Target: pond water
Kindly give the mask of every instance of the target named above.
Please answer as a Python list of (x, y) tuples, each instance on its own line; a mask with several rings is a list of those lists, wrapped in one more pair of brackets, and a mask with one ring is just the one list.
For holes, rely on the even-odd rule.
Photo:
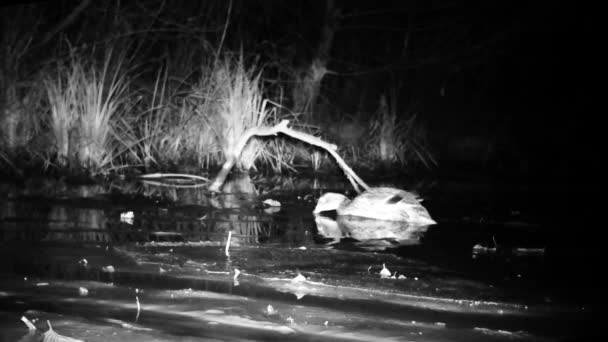
[[(105, 184), (71, 186), (59, 181), (29, 181), (22, 184), (4, 183), (0, 187), (0, 341), (38, 341), (50, 321), (56, 333), (85, 341), (331, 340), (362, 341), (556, 341), (588, 337), (594, 333), (592, 321), (596, 296), (595, 283), (584, 261), (587, 255), (569, 232), (569, 221), (555, 218), (546, 202), (559, 194), (523, 186), (441, 182), (415, 185), (437, 226), (410, 227), (404, 239), (364, 239), (359, 235), (344, 236), (344, 223), (330, 216), (316, 217), (311, 213), (320, 194), (331, 190), (344, 193), (347, 184), (312, 180), (249, 180), (245, 178), (226, 183), (223, 194), (211, 194), (188, 183), (117, 181)], [(387, 227), (364, 221), (358, 231), (380, 231)], [(33, 321), (39, 332), (29, 334), (20, 317), (24, 316)], [(280, 202), (280, 208), (265, 206), (267, 198)], [(406, 189), (413, 185), (393, 183)]]

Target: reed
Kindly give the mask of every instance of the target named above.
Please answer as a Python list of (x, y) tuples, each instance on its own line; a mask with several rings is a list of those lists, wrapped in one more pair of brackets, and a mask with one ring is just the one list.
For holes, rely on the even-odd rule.
[(116, 147), (113, 140), (114, 131), (113, 126), (113, 117), (118, 116), (123, 104), (127, 99), (127, 92), (129, 81), (124, 72), (124, 54), (114, 55), (111, 47), (104, 55), (103, 61), (100, 71), (96, 65), (92, 56), (85, 57), (73, 51), (67, 62), (58, 61), (55, 72), (47, 74), (44, 81), (51, 113), (50, 120), (50, 125), (54, 139), (54, 149), (59, 165), (87, 169), (94, 173), (101, 172), (112, 164)]
[(81, 70), (78, 65), (74, 65), (70, 68), (58, 63), (55, 75), (48, 72), (44, 80), (44, 84), (46, 91), (50, 108), (50, 120), (49, 125), (51, 129), (51, 134), (54, 139), (52, 149), (56, 155), (56, 161), (59, 166), (67, 166), (69, 162), (70, 150), (70, 132), (75, 128), (78, 117), (78, 108), (79, 104), (76, 92), (79, 85), (79, 74)]
[[(234, 153), (236, 145), (240, 137), (250, 128), (265, 125), (272, 125), (277, 119), (268, 101), (264, 100), (260, 79), (261, 72), (255, 72), (255, 67), (245, 68), (242, 53), (238, 58), (228, 57), (204, 68), (199, 81), (193, 88), (189, 97), (195, 104), (194, 111), (198, 114), (193, 123), (197, 123), (196, 128), (200, 138), (198, 146), (207, 146), (207, 155), (218, 163)], [(239, 168), (247, 170), (254, 166), (254, 162), (263, 152), (265, 144), (255, 138), (250, 141), (242, 152), (238, 164)], [(214, 137), (215, 145), (208, 140), (209, 136)], [(218, 150), (208, 149), (216, 145)], [(202, 118), (207, 125), (202, 125)], [(200, 130), (206, 126), (206, 130)]]

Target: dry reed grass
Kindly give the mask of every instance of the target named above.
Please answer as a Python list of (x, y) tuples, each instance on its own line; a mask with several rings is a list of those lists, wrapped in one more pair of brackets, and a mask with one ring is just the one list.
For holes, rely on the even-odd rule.
[(115, 146), (113, 140), (113, 119), (119, 116), (128, 95), (129, 80), (124, 73), (124, 55), (114, 55), (111, 48), (106, 51), (100, 70), (92, 56), (86, 56), (73, 52), (67, 61), (58, 61), (55, 72), (49, 72), (45, 75), (44, 82), (50, 107), (50, 125), (54, 142), (53, 149), (58, 165), (87, 169), (94, 173), (101, 172), (110, 167), (115, 157)]

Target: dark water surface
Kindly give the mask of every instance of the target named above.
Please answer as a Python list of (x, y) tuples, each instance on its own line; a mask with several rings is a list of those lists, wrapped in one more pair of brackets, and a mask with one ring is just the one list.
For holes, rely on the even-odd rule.
[[(60, 182), (32, 181), (25, 184), (0, 184), (0, 341), (30, 341), (21, 315), (33, 320), (40, 331), (45, 331), (48, 319), (57, 333), (86, 341), (331, 340), (366, 341), (554, 341), (583, 339), (592, 335), (597, 293), (584, 246), (568, 228), (575, 223), (551, 203), (561, 203), (563, 194), (516, 186), (443, 182), (418, 186), (426, 207), (439, 224), (420, 230), (406, 241), (339, 239), (334, 234), (344, 230), (329, 218), (323, 219), (331, 225), (322, 227), (312, 214), (316, 199), (329, 188), (343, 192), (335, 183), (331, 186), (309, 182), (235, 182), (225, 185), (229, 194), (212, 195), (199, 188), (180, 188), (134, 182), (118, 182), (104, 185), (68, 186)], [(262, 202), (269, 197), (282, 203), (279, 210), (266, 207)], [(383, 264), (393, 277), (381, 278)], [(227, 232), (231, 232), (230, 247), (226, 254)]]

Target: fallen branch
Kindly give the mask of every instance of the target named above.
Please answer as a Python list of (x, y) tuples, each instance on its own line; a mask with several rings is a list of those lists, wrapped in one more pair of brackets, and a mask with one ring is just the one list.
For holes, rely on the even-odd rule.
[(357, 192), (360, 192), (359, 185), (366, 190), (370, 187), (359, 177), (354, 172), (337, 153), (337, 146), (326, 142), (319, 138), (309, 134), (293, 130), (288, 127), (289, 120), (284, 120), (272, 127), (254, 127), (247, 130), (238, 142), (231, 154), (227, 156), (226, 160), (218, 174), (208, 189), (213, 192), (219, 192), (229, 173), (238, 160), (242, 151), (251, 137), (256, 136), (268, 136), (275, 135), (282, 133), (291, 137), (324, 149), (334, 157)]
[(210, 181), (206, 178), (201, 176), (187, 174), (173, 173), (153, 173), (149, 174), (141, 175), (140, 178), (148, 179), (153, 178), (188, 178), (200, 180), (206, 182)]

